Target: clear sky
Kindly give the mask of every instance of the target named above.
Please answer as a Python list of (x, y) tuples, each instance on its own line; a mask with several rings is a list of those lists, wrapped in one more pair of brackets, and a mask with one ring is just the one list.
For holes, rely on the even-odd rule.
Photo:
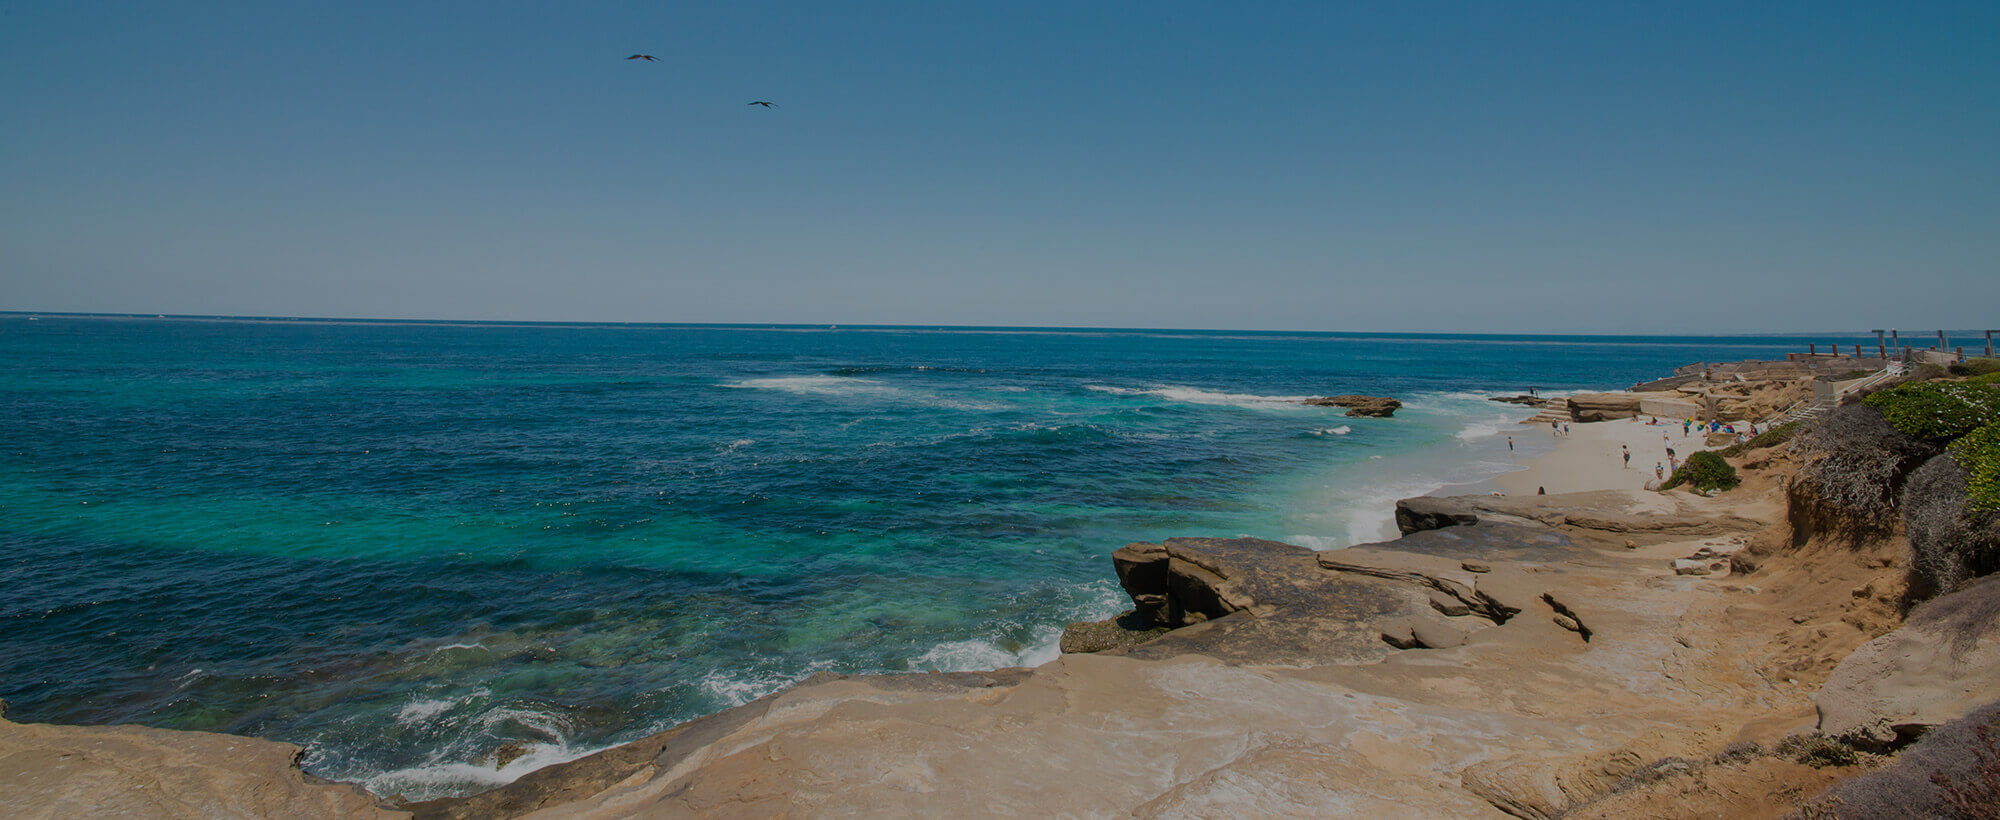
[(1719, 332), (2000, 326), (2000, 2), (1577, 3), (815, 2), (27, 2), (0, 0), (0, 309), (512, 320), (965, 324), (1371, 330)]

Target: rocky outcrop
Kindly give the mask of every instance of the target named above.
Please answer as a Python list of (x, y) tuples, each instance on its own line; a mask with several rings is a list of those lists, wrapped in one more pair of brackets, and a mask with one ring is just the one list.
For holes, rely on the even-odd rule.
[(1405, 534), (1448, 527), (1475, 524), (1478, 520), (1477, 512), (1472, 506), (1459, 499), (1426, 496), (1399, 500), (1396, 504), (1394, 516), (1399, 530)]
[(1309, 406), (1335, 406), (1349, 408), (1345, 416), (1354, 417), (1391, 417), (1396, 410), (1401, 408), (1402, 404), (1398, 399), (1357, 395), (1336, 396), (1306, 399), (1303, 403)]
[(1578, 422), (1595, 422), (1631, 418), (1643, 413), (1642, 405), (1648, 401), (1675, 401), (1681, 399), (1682, 394), (1672, 391), (1657, 392), (1579, 393), (1567, 398), (1566, 403), (1573, 419)]
[(1928, 602), (1912, 611), (1902, 626), (1865, 644), (1839, 663), (1816, 699), (1820, 732), (1878, 746), (1894, 746), (2000, 697), (2000, 575), (1960, 591)]
[(1686, 536), (1710, 536), (1753, 529), (1760, 525), (1757, 521), (1707, 506), (1696, 500), (1675, 495), (1633, 490), (1601, 490), (1548, 496), (1464, 496), (1408, 498), (1397, 502), (1396, 519), (1399, 529), (1406, 534), (1488, 520), (1516, 524), (1535, 523), (1558, 528), (1569, 528), (1602, 538), (1629, 535)]
[(1629, 418), (1639, 415), (1642, 400), (1640, 394), (1622, 393), (1583, 393), (1570, 396), (1567, 400), (1568, 409), (1577, 422), (1593, 422)]
[(1135, 609), (1110, 621), (1072, 625), (1063, 637), (1065, 645), (1158, 660), (1185, 654), (1199, 654), (1228, 663), (1297, 663), (1366, 662), (1387, 652), (1378, 639), (1387, 619), (1428, 611), (1428, 599), (1418, 590), (1360, 577), (1341, 579), (1325, 572), (1310, 549), (1262, 539), (1172, 538), (1158, 544), (1133, 543), (1113, 553), (1113, 565)]
[(408, 817), (407, 813), (388, 809), (355, 785), (330, 783), (304, 774), (297, 764), (304, 750), (289, 744), (244, 737), (133, 726), (87, 727), (13, 723), (0, 717), (0, 803), (13, 818), (133, 817), (238, 818), (310, 817), (373, 818)]

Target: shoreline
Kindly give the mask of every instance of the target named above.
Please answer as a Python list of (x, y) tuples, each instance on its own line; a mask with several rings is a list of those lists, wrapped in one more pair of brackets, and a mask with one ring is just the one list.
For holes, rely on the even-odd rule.
[[(1658, 464), (1665, 475), (1671, 475), (1666, 448), (1671, 447), (1682, 462), (1690, 452), (1709, 449), (1702, 434), (1681, 434), (1682, 424), (1662, 421), (1655, 425), (1647, 424), (1642, 417), (1622, 420), (1570, 423), (1570, 435), (1552, 437), (1557, 440), (1551, 451), (1517, 462), (1524, 468), (1495, 477), (1491, 482), (1506, 495), (1536, 495), (1539, 488), (1557, 494), (1607, 489), (1643, 490), (1660, 479), (1653, 468)], [(1529, 435), (1547, 435), (1546, 428), (1523, 424)], [(1621, 446), (1628, 448), (1633, 456), (1629, 467), (1623, 462)]]
[[(619, 816), (632, 810), (784, 810), (774, 789), (801, 778), (829, 784), (816, 805), (869, 812), (978, 811), (980, 795), (1013, 794), (1006, 806), (1131, 811), (1130, 794), (1157, 808), (1199, 812), (1221, 793), (1156, 766), (1110, 778), (1110, 796), (1057, 789), (1030, 799), (1000, 784), (1054, 776), (1096, 759), (1106, 744), (1149, 749), (1140, 759), (1215, 756), (1186, 746), (1193, 736), (1286, 733), (1340, 752), (1310, 765), (1381, 783), (1366, 805), (1458, 813), (1504, 806), (1499, 794), (1526, 787), (1516, 776), (1482, 768), (1428, 760), (1433, 748), (1471, 735), (1499, 750), (1519, 743), (1606, 753), (1688, 717), (1674, 699), (1657, 703), (1656, 664), (1689, 648), (1683, 619), (1708, 620), (1746, 587), (1660, 568), (1691, 552), (1741, 548), (1753, 532), (1782, 518), (1746, 492), (1725, 501), (1643, 491), (1669, 445), (1683, 455), (1705, 447), (1673, 425), (1631, 420), (1572, 423), (1549, 450), (1517, 461), (1521, 468), (1489, 479), (1508, 504), (1488, 509), (1466, 484), (1436, 489), (1466, 517), (1497, 521), (1446, 530), (1443, 542), (1425, 530), (1320, 552), (1256, 539), (1170, 539), (1158, 550), (1161, 573), (1173, 558), (1202, 569), (1190, 582), (1209, 586), (1203, 618), (1128, 646), (1063, 654), (1036, 667), (858, 676), (823, 673), (657, 734), (534, 771), (486, 792), (407, 805), (383, 798), (375, 809), (431, 817), (499, 816), (561, 805), (585, 816)], [(1537, 680), (1581, 681), (1607, 703), (1625, 703), (1635, 716), (1588, 719)], [(1265, 761), (1285, 747), (1251, 746), (1212, 760), (1210, 770), (1256, 780), (1276, 774)], [(1263, 705), (1299, 698), (1299, 686), (1316, 693), (1291, 710), (1333, 710), (1335, 723), (1316, 729), (1264, 714)], [(1727, 697), (1703, 693), (1699, 721), (1741, 712), (1771, 695), (1751, 688)], [(1322, 793), (1251, 797), (1244, 810), (1289, 813), (1332, 797)], [(1521, 528), (1541, 514), (1564, 520), (1564, 510), (1581, 510), (1610, 528), (1544, 525), (1539, 536)], [(1411, 597), (1410, 577), (1428, 579), (1417, 589), (1479, 588), (1460, 604)], [(1515, 601), (1513, 612), (1555, 606), (1554, 619), (1480, 615), (1479, 602)], [(1462, 689), (1498, 674), (1521, 689), (1498, 701)], [(896, 770), (896, 748), (928, 749), (924, 772)], [(1522, 544), (1553, 537), (1562, 561), (1520, 550)], [(1800, 686), (1793, 680), (1781, 725), (1797, 726)], [(1549, 706), (1521, 715), (1511, 703), (1533, 691)], [(20, 726), (60, 734), (71, 728), (0, 722), (0, 740)], [(1685, 738), (1649, 748), (1676, 755), (1701, 743)], [(1386, 764), (1370, 744), (1388, 744), (1410, 759)], [(1145, 605), (1117, 555), (1112, 556), (1130, 595)], [(1497, 437), (1547, 435), (1525, 423)], [(1367, 607), (1344, 610), (1341, 595), (1360, 595)], [(980, 737), (959, 752), (940, 739)], [(1258, 579), (1293, 578), (1291, 593)], [(927, 786), (938, 777), (956, 785), (947, 794)], [(1624, 468), (1618, 446), (1633, 449), (1633, 467)], [(878, 761), (896, 782), (875, 783)], [(294, 768), (307, 793), (320, 785)], [(330, 784), (325, 789), (358, 793), (356, 784)], [(1722, 662), (1698, 651), (1682, 661)], [(1544, 794), (1528, 805), (1563, 805)], [(1159, 719), (1178, 714), (1194, 729)], [(1383, 714), (1417, 727), (1392, 728)], [(1603, 664), (1633, 671), (1604, 676)], [(1366, 743), (1350, 732), (1377, 732)], [(821, 750), (798, 758), (792, 748)]]

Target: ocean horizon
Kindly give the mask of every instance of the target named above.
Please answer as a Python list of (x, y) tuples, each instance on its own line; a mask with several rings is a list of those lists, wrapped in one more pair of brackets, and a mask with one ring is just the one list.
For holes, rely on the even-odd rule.
[[(1549, 446), (1547, 431), (1515, 424), (1529, 413), (1490, 396), (1624, 388), (1690, 362), (1782, 357), (1812, 342), (1873, 345), (1857, 335), (1634, 336), (891, 326), (609, 324), (140, 316), (0, 312), (0, 634), (0, 692), (18, 721), (135, 724), (258, 735), (305, 746), (308, 772), (415, 799), (466, 793), (748, 701), (820, 671), (860, 674), (1030, 666), (1053, 658), (1062, 626), (1126, 609), (1107, 555), (1123, 543), (1187, 535), (1256, 536), (1325, 550), (1390, 537), (1396, 498), (1479, 486)], [(1350, 392), (1403, 400), (1395, 418), (1354, 418), (1300, 400)]]

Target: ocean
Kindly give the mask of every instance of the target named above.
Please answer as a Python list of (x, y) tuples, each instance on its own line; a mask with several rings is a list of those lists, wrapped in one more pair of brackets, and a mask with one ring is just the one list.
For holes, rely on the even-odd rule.
[[(303, 745), (308, 772), (415, 799), (467, 793), (759, 697), (816, 672), (874, 673), (1028, 666), (1053, 658), (1062, 626), (1124, 609), (1107, 554), (1127, 542), (1187, 535), (1258, 536), (1324, 549), (1389, 537), (1395, 498), (1478, 484), (1549, 445), (1547, 431), (1513, 424), (1529, 413), (1489, 395), (1622, 388), (1693, 361), (1777, 357), (1806, 348), (1796, 337), (1585, 337), (994, 328), (561, 325), (0, 315), (0, 691), (14, 721), (144, 725), (256, 735)], [(1347, 392), (1398, 397), (1406, 406), (1391, 419), (1354, 418), (1295, 400)]]

